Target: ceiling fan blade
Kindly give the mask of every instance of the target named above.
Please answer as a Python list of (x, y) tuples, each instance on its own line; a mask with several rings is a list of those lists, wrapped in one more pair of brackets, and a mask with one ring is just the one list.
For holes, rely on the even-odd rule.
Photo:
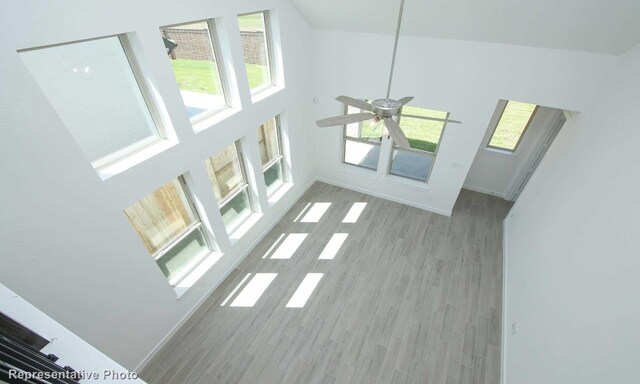
[(404, 133), (396, 121), (391, 118), (384, 118), (384, 122), (387, 129), (393, 140), (396, 144), (402, 148), (408, 149), (410, 148), (410, 144)]
[(435, 121), (450, 123), (456, 123), (460, 125), (461, 121), (445, 119), (430, 117), (414, 115), (403, 114), (399, 114), (399, 116), (406, 117), (421, 119)]
[(398, 101), (403, 105), (405, 105), (415, 98), (412, 96), (407, 96), (409, 97), (404, 97), (399, 100)]
[(344, 104), (361, 109), (362, 110), (371, 111), (372, 107), (371, 104), (368, 103), (362, 100), (361, 100), (346, 96), (337, 96), (336, 100)]
[(364, 113), (360, 113), (343, 115), (331, 117), (319, 120), (315, 123), (320, 127), (338, 126), (353, 123), (364, 121), (372, 118), (375, 116), (369, 112)]

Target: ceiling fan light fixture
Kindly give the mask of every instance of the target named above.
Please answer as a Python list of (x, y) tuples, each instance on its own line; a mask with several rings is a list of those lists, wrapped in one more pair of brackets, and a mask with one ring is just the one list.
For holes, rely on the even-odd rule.
[[(372, 100), (369, 104), (367, 101), (345, 96), (338, 96), (336, 100), (346, 105), (365, 111), (370, 111), (369, 115), (366, 113), (346, 114), (319, 120), (315, 123), (320, 127), (337, 126), (351, 123), (360, 122), (372, 119), (374, 124), (384, 120), (387, 130), (396, 144), (403, 148), (409, 149), (409, 142), (404, 133), (397, 123), (393, 118), (395, 116), (404, 116), (400, 113), (404, 105), (413, 100), (412, 96), (404, 97), (399, 100), (391, 99), (390, 94), (394, 70), (404, 5), (404, 0), (400, 0), (400, 6), (389, 77), (386, 98)], [(440, 119), (423, 116), (410, 116), (418, 119), (457, 123), (461, 123), (459, 121), (444, 119)]]

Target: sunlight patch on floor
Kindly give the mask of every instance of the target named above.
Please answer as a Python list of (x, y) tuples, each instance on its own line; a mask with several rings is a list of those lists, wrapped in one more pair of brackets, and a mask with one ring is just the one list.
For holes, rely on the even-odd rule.
[(305, 215), (300, 222), (305, 223), (315, 223), (319, 222), (321, 218), (325, 213), (331, 205), (333, 203), (323, 202), (318, 202), (313, 204), (313, 205)]
[(287, 308), (303, 308), (317, 286), (323, 276), (323, 273), (307, 273), (305, 277), (289, 301), (286, 305)]
[(295, 222), (299, 222), (298, 221), (308, 209), (310, 207), (311, 203), (310, 202), (306, 204), (306, 205), (296, 217), (293, 221)]
[(285, 235), (285, 233), (282, 233), (278, 238), (271, 246), (263, 256), (262, 259), (266, 259), (278, 245), (281, 242)]
[(345, 223), (356, 223), (363, 211), (367, 205), (367, 203), (365, 202), (355, 202), (352, 206), (342, 222)]
[(335, 233), (328, 242), (319, 257), (319, 259), (331, 260), (335, 258), (335, 257), (346, 240), (348, 236), (348, 233)]
[(278, 273), (256, 273), (254, 276), (230, 305), (230, 307), (253, 307), (276, 277)]
[(290, 259), (308, 235), (308, 233), (291, 233), (287, 235), (287, 236), (273, 253), (269, 259)]
[(247, 279), (251, 276), (251, 273), (247, 273), (243, 279), (240, 282), (227, 297), (220, 305), (220, 306), (224, 306), (235, 294), (243, 285)]

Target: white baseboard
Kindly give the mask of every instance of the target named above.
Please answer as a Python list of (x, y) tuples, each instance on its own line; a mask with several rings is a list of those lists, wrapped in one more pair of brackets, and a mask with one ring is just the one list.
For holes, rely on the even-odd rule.
[(415, 203), (377, 192), (365, 189), (355, 187), (348, 185), (332, 180), (319, 177), (316, 180), (324, 183), (355, 191), (366, 194), (383, 199), (388, 200), (407, 205), (424, 210), (440, 214), (447, 216), (451, 216), (452, 211), (445, 211), (440, 209), (425, 205)]
[(504, 199), (506, 198), (505, 194), (500, 193), (486, 189), (478, 187), (471, 186), (466, 184), (462, 186), (465, 189), (477, 192), (494, 196)]
[(501, 344), (500, 374), (500, 384), (506, 384), (506, 350), (507, 346), (506, 339), (508, 334), (507, 313), (506, 309), (507, 287), (507, 248), (508, 234), (507, 227), (509, 215), (503, 221), (503, 261), (502, 265), (503, 269), (502, 274), (502, 321)]
[(250, 246), (247, 252), (236, 260), (232, 267), (212, 285), (196, 303), (178, 322), (170, 331), (145, 357), (134, 369), (135, 372), (140, 372), (166, 344), (211, 295), (216, 288), (224, 281), (251, 252), (255, 247), (273, 228), (301, 197), (319, 179), (313, 178), (301, 191), (298, 195), (294, 197), (288, 205), (281, 213), (256, 239)]

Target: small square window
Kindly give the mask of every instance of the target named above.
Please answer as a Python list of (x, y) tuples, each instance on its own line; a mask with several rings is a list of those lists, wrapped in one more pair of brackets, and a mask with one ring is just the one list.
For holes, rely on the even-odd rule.
[(224, 109), (228, 105), (222, 78), (222, 67), (219, 60), (216, 40), (212, 21), (202, 21), (190, 23), (163, 27), (160, 29), (167, 53), (171, 63), (174, 75), (179, 87), (182, 99), (188, 115), (192, 122), (196, 122), (209, 115)]
[[(377, 170), (380, 153), (380, 146), (382, 138), (383, 128), (383, 121), (376, 122), (373, 120), (368, 120), (363, 122), (349, 124), (345, 125), (343, 131), (344, 147), (343, 160), (345, 163), (354, 165), (373, 170)], [(345, 108), (345, 114), (361, 113), (365, 111), (349, 106)]]
[(267, 189), (268, 196), (272, 195), (284, 182), (283, 168), (284, 159), (281, 142), (281, 133), (279, 121), (279, 117), (275, 117), (258, 127), (258, 137), (263, 173)]
[(537, 109), (538, 105), (513, 101), (507, 101), (505, 105), (500, 118), (491, 137), (488, 147), (511, 152), (515, 152), (526, 131)]
[(211, 249), (204, 235), (199, 217), (193, 208), (188, 195), (185, 191), (186, 187), (181, 177), (169, 183), (126, 209), (125, 214), (148, 250), (173, 287), (189, 274), (203, 260), (211, 253)]
[(399, 118), (399, 124), (408, 139), (410, 146), (409, 150), (403, 149), (394, 144), (392, 157), (389, 172), (391, 174), (420, 181), (427, 181), (430, 175), (435, 159), (439, 143), (443, 133), (445, 126), (444, 122), (422, 119), (409, 116), (419, 116), (436, 118), (441, 119), (447, 119), (449, 114), (445, 112), (410, 106), (404, 106), (402, 112), (403, 116)]
[(245, 173), (240, 147), (240, 143), (237, 142), (230, 145), (219, 153), (207, 159), (206, 164), (207, 169), (223, 220), (229, 234), (233, 232), (253, 213), (252, 201), (248, 189), (249, 185)]
[(245, 63), (251, 93), (254, 94), (271, 86), (274, 84), (274, 78), (269, 26), (267, 12), (259, 12), (238, 16), (241, 37)]
[(150, 111), (151, 102), (146, 97), (146, 85), (138, 75), (137, 64), (132, 56), (127, 37), (122, 35), (19, 51), (21, 58), (75, 140), (96, 169), (102, 168), (150, 145), (161, 140), (163, 136), (158, 129), (158, 120)]

